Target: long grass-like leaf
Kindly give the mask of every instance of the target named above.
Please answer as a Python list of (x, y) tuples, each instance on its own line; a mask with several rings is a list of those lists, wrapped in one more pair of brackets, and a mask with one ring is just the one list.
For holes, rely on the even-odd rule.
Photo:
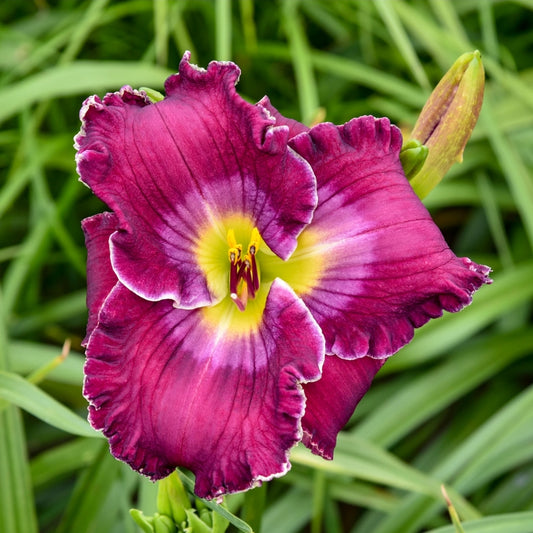
[(413, 45), (409, 39), (395, 11), (390, 5), (390, 0), (378, 0), (373, 3), (386, 25), (395, 43), (409, 67), (413, 75), (423, 89), (430, 90), (431, 86), (420, 61), (416, 53)]
[[(500, 516), (486, 517), (482, 519), (469, 522), (462, 523), (465, 533), (530, 533), (533, 529), (533, 512), (524, 512), (522, 513), (513, 513)], [(456, 529), (452, 526), (439, 528), (430, 530), (426, 533), (455, 533)]]
[[(13, 372), (18, 374), (27, 375), (42, 367), (46, 363), (59, 355), (61, 351), (60, 347), (55, 347), (48, 345), (25, 341), (11, 341), (8, 346), (8, 355), (9, 365)], [(47, 379), (61, 383), (73, 385), (81, 387), (83, 380), (83, 368), (84, 360), (82, 356), (71, 351), (68, 356), (60, 365), (56, 367), (47, 375)]]
[(524, 331), (515, 331), (483, 338), (455, 354), (440, 365), (411, 382), (408, 386), (399, 390), (361, 422), (357, 427), (357, 434), (384, 445), (390, 445), (436, 413), (464, 394), (493, 376), (518, 358), (533, 352), (533, 331), (528, 329)]
[[(0, 487), (0, 531), (5, 531), (11, 533), (37, 533), (37, 523), (33, 495), (31, 488), (28, 464), (26, 453), (26, 441), (20, 411), (15, 407), (0, 400), (0, 474), (1, 478)], [(7, 373), (5, 369), (9, 368), (9, 361), (6, 353), (8, 338), (5, 323), (5, 315), (2, 303), (2, 291), (0, 285), (0, 376)]]
[(3, 371), (0, 371), (0, 397), (9, 402), (27, 411), (38, 418), (51, 425), (70, 433), (77, 435), (91, 437), (100, 437), (101, 435), (90, 428), (87, 422), (40, 389), (16, 374)]
[(295, 0), (284, 0), (283, 7), (284, 25), (285, 25), (296, 81), (302, 119), (303, 123), (310, 124), (315, 116), (319, 106), (319, 101), (318, 92), (314, 76), (313, 67), (311, 61), (309, 46), (306, 40), (305, 32), (303, 28), (303, 23), (298, 8), (298, 2)]
[(161, 88), (165, 79), (171, 74), (171, 70), (141, 62), (79, 60), (66, 65), (53, 67), (0, 90), (0, 98), (9, 102), (9, 106), (0, 106), (0, 123), (26, 107), (35, 103), (53, 98), (75, 95), (86, 95), (107, 90), (115, 90), (123, 85), (128, 84), (134, 87), (145, 86)]

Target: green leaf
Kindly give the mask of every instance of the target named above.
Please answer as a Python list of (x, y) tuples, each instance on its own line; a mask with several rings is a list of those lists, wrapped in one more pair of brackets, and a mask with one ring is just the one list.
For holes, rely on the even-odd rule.
[[(100, 452), (90, 467), (83, 474), (78, 481), (56, 533), (90, 533), (98, 531), (110, 531), (109, 522), (118, 512), (119, 503), (115, 497), (117, 489), (121, 489), (120, 470), (121, 464), (110, 455), (107, 443), (102, 442)], [(132, 519), (128, 515), (128, 520)]]
[[(8, 533), (36, 533), (38, 529), (34, 502), (30, 479), (27, 455), (27, 447), (21, 413), (15, 406), (4, 406), (0, 400), (0, 531)], [(4, 371), (10, 367), (6, 352), (8, 337), (5, 325), (5, 318), (3, 302), (3, 294), (0, 285), (0, 374), (7, 373)]]
[(19, 410), (12, 406), (0, 411), (0, 471), (1, 475), (0, 488), (0, 531), (8, 533), (34, 533), (38, 531), (32, 492), (30, 483), (26, 451), (26, 444), (22, 421)]
[[(525, 512), (521, 513), (514, 513), (490, 517), (486, 517), (482, 519), (468, 522), (463, 522), (463, 526), (465, 533), (531, 533), (533, 530), (533, 512)], [(428, 531), (427, 533), (455, 533), (455, 529), (453, 525)]]
[[(9, 343), (7, 354), (10, 368), (17, 374), (27, 375), (42, 367), (43, 363), (52, 360), (60, 353), (61, 349), (49, 345), (26, 341), (14, 340)], [(64, 361), (47, 375), (47, 379), (61, 383), (81, 386), (83, 382), (83, 370), (84, 358), (79, 354), (71, 351)]]
[(101, 61), (79, 60), (66, 65), (55, 66), (11, 85), (0, 90), (0, 99), (10, 104), (0, 107), (0, 123), (26, 107), (38, 102), (55, 98), (80, 94), (84, 95), (109, 90), (114, 90), (123, 85), (128, 84), (134, 87), (145, 85), (152, 87), (162, 87), (164, 80), (173, 72), (167, 69), (141, 62), (115, 61)]
[[(363, 479), (385, 486), (407, 490), (430, 496), (436, 499), (441, 499), (441, 481), (430, 476), (404, 463), (399, 459), (382, 448), (367, 440), (354, 435), (340, 433), (338, 439), (334, 459), (330, 461), (325, 461), (301, 446), (294, 448), (291, 453), (291, 462), (307, 465), (334, 476), (352, 476), (357, 479)], [(470, 516), (479, 516), (479, 513), (454, 491), (449, 489), (450, 494), (462, 512)]]
[(385, 446), (390, 446), (433, 415), (463, 395), (499, 372), (518, 358), (529, 354), (533, 348), (533, 331), (529, 328), (521, 331), (508, 332), (483, 338), (467, 347), (462, 348), (440, 365), (423, 373), (420, 377), (413, 379), (409, 384), (390, 396), (359, 424), (356, 433)]
[(82, 436), (93, 437), (102, 437), (102, 435), (92, 429), (86, 421), (68, 409), (46, 393), (16, 374), (0, 371), (0, 397), (20, 407), (38, 418), (51, 425), (70, 433)]
[(58, 479), (62, 479), (83, 468), (93, 463), (101, 448), (101, 444), (98, 439), (88, 438), (79, 438), (63, 444), (55, 446), (41, 453), (32, 459), (30, 467), (31, 476), (34, 488), (36, 489), (47, 486)]

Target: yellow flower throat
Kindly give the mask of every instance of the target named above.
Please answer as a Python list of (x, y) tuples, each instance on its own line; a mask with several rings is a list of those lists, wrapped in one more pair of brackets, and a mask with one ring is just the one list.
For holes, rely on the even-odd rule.
[(202, 316), (218, 331), (223, 331), (226, 336), (230, 331), (236, 334), (246, 334), (257, 329), (260, 325), (271, 284), (277, 278), (281, 278), (300, 296), (310, 293), (322, 274), (329, 248), (323, 246), (324, 239), (317, 232), (306, 229), (298, 239), (298, 247), (286, 262), (275, 254), (263, 240), (258, 229), (249, 217), (239, 214), (232, 214), (222, 218), (212, 217), (198, 236), (195, 253), (198, 264), (205, 275), (208, 287), (216, 303), (211, 306), (203, 308)]
[(258, 265), (256, 259), (256, 254), (259, 249), (261, 238), (258, 230), (255, 226), (252, 230), (246, 254), (243, 255), (242, 249), (242, 245), (236, 241), (235, 233), (233, 229), (229, 229), (227, 233), (228, 253), (228, 258), (230, 263), (229, 282), (230, 296), (240, 311), (245, 311), (248, 299), (254, 299), (257, 292), (260, 286), (260, 278)]

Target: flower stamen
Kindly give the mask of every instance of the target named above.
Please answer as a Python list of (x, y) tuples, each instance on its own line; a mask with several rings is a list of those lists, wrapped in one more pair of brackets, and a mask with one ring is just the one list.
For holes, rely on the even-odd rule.
[(233, 229), (228, 230), (227, 234), (228, 250), (228, 257), (230, 264), (229, 282), (230, 294), (231, 299), (235, 302), (240, 312), (245, 310), (248, 299), (254, 299), (260, 285), (259, 271), (255, 256), (260, 246), (261, 238), (258, 229), (254, 227), (251, 234), (250, 241), (248, 247), (247, 252), (243, 257), (242, 250), (242, 245), (237, 243)]

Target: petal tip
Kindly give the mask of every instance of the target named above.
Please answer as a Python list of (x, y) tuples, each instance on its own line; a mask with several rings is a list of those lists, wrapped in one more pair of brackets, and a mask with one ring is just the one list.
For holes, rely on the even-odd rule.
[(234, 63), (230, 61), (211, 61), (206, 69), (190, 62), (190, 52), (186, 51), (181, 60), (179, 66), (178, 73), (172, 75), (166, 80), (164, 85), (167, 96), (171, 96), (175, 94), (179, 91), (182, 84), (186, 85), (190, 83), (197, 84), (214, 84), (219, 83), (221, 79), (227, 88), (235, 92), (234, 88), (238, 81), (241, 73), (240, 68)]

